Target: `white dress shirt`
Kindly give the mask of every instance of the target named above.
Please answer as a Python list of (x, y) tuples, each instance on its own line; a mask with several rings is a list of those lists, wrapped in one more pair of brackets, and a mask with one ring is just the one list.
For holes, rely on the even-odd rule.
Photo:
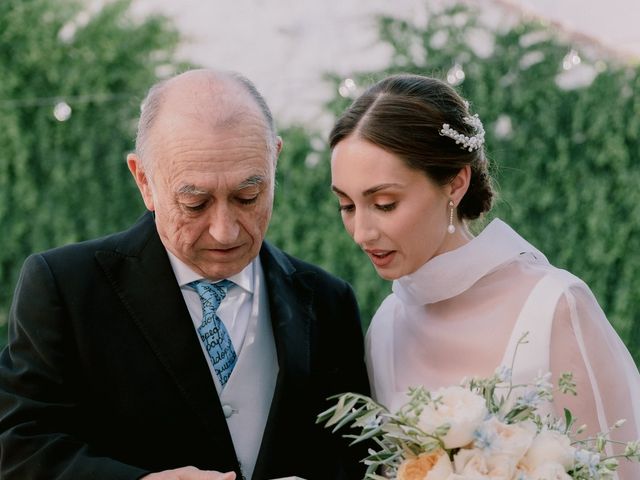
[[(254, 277), (258, 270), (259, 257), (258, 256), (241, 271), (227, 279), (236, 284), (229, 288), (216, 313), (225, 326), (230, 336), (236, 353), (239, 358), (244, 343), (248, 327), (252, 319), (252, 315), (257, 315), (259, 308), (253, 308), (254, 299), (258, 299), (260, 295), (254, 295), (256, 283)], [(195, 272), (173, 254), (167, 251), (171, 265), (181, 290), (182, 294), (196, 330), (201, 326), (203, 319), (203, 309), (200, 297), (195, 289), (187, 285), (194, 281), (203, 279), (202, 275)], [(219, 394), (222, 389), (208, 354), (202, 342), (200, 342), (203, 352), (206, 358)]]
[[(213, 378), (244, 479), (250, 479), (253, 474), (273, 398), (279, 369), (269, 310), (269, 301), (260, 259), (256, 257), (245, 269), (227, 279), (237, 284), (229, 289), (216, 313), (228, 330), (237, 355), (237, 363), (226, 385), (222, 388), (204, 346), (199, 342)], [(199, 336), (197, 329), (202, 322), (202, 305), (197, 291), (187, 285), (191, 282), (203, 278), (173, 255), (168, 252), (172, 267), (194, 325), (195, 335)]]

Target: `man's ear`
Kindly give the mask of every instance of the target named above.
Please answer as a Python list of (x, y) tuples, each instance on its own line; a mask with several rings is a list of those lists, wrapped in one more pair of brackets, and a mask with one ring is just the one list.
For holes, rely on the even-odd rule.
[(277, 135), (276, 140), (276, 153), (275, 158), (276, 164), (282, 149), (283, 145), (283, 141), (281, 137)]
[(151, 211), (155, 211), (152, 189), (140, 158), (134, 153), (129, 153), (127, 156), (127, 165), (139, 189), (144, 202), (147, 209)]
[(471, 165), (467, 165), (461, 169), (451, 181), (448, 185), (448, 196), (453, 201), (456, 206), (459, 204), (466, 193), (469, 187), (471, 176)]

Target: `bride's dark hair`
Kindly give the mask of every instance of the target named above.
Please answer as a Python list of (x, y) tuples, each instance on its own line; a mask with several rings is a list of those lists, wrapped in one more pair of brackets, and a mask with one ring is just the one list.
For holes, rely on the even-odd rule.
[(457, 210), (458, 218), (471, 220), (490, 210), (494, 195), (488, 170), (488, 163), (482, 146), (472, 151), (464, 148), (454, 140), (440, 133), (444, 124), (448, 124), (459, 133), (471, 137), (477, 133), (472, 126), (464, 122), (463, 118), (471, 116), (466, 103), (452, 87), (439, 79), (409, 74), (389, 76), (370, 87), (340, 116), (330, 134), (330, 145), (332, 149), (342, 140), (353, 135), (368, 141), (401, 158), (409, 167), (423, 172), (439, 185), (444, 185), (451, 181), (464, 166), (471, 165), (470, 185)]

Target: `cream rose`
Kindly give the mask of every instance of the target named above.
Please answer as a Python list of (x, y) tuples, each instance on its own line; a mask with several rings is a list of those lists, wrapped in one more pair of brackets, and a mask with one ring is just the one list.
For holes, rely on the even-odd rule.
[(422, 454), (416, 457), (412, 457), (404, 460), (401, 464), (396, 475), (396, 480), (447, 480), (453, 471), (452, 465), (446, 453), (442, 451)]
[(522, 461), (529, 471), (533, 471), (541, 465), (548, 463), (555, 463), (560, 464), (566, 470), (573, 466), (574, 460), (575, 448), (570, 445), (570, 439), (565, 435), (559, 432), (550, 430), (543, 430), (534, 438), (532, 443)]
[(464, 475), (474, 475), (476, 476), (487, 475), (489, 471), (489, 467), (487, 464), (486, 458), (482, 451), (475, 449), (462, 449), (453, 457), (455, 474), (452, 478), (464, 478)]
[(419, 421), (418, 426), (426, 432), (431, 433), (444, 424), (450, 424), (449, 432), (442, 438), (446, 449), (462, 447), (472, 442), (474, 433), (487, 414), (485, 400), (480, 396), (462, 387), (454, 386), (437, 390), (434, 394), (434, 398), (441, 398), (436, 408), (432, 404), (423, 409)]
[(511, 480), (516, 470), (516, 463), (510, 456), (501, 454), (489, 455), (487, 453), (477, 449), (461, 449), (454, 457), (454, 468), (455, 474), (446, 480), (479, 480), (483, 479), (498, 480)]
[(572, 480), (572, 477), (566, 473), (565, 468), (561, 464), (553, 462), (549, 462), (540, 465), (532, 472), (528, 475), (531, 480)]
[(478, 430), (478, 435), (483, 441), (487, 443), (486, 448), (489, 453), (495, 452), (510, 457), (515, 463), (519, 462), (531, 446), (536, 434), (536, 427), (534, 423), (530, 421), (526, 421), (513, 424), (505, 424), (495, 417), (493, 416), (482, 423)]

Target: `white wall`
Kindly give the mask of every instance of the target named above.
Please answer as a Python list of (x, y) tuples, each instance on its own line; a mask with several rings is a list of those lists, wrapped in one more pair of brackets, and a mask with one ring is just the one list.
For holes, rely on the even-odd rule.
[[(297, 120), (326, 130), (328, 120), (322, 110), (321, 104), (332, 96), (327, 83), (322, 81), (323, 72), (335, 72), (347, 77), (351, 72), (385, 66), (389, 56), (389, 49), (377, 42), (375, 14), (384, 13), (420, 22), (425, 20), (425, 2), (437, 6), (448, 0), (135, 0), (134, 11), (141, 15), (155, 11), (171, 16), (190, 42), (181, 49), (183, 56), (205, 66), (239, 71), (255, 82), (273, 109), (276, 119), (282, 124)], [(505, 11), (516, 12), (523, 11), (549, 18), (557, 24), (573, 31), (583, 32), (622, 51), (635, 52), (640, 58), (640, 29), (636, 25), (640, 19), (640, 0), (476, 0), (499, 21)]]

